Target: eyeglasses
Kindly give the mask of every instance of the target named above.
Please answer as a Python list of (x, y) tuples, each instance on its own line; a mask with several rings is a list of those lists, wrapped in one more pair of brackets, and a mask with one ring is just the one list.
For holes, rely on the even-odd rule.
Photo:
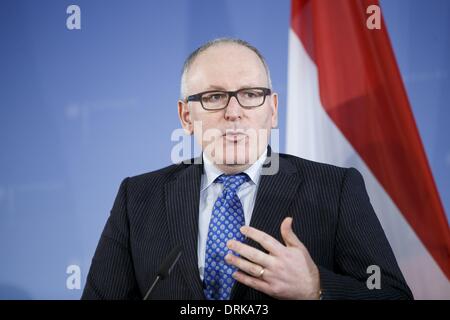
[(224, 109), (228, 106), (230, 99), (234, 96), (237, 100), (240, 106), (247, 109), (258, 107), (264, 104), (267, 95), (271, 95), (271, 90), (267, 88), (259, 87), (253, 88), (246, 88), (240, 89), (236, 91), (220, 91), (218, 90), (202, 92), (197, 94), (191, 95), (187, 97), (187, 102), (194, 101), (200, 101), (202, 107), (206, 110), (219, 110)]

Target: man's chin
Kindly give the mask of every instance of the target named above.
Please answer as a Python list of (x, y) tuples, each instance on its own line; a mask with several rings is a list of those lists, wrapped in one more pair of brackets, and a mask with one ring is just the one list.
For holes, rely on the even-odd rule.
[(218, 165), (235, 166), (235, 167), (239, 166), (243, 166), (252, 164), (255, 161), (249, 161), (251, 160), (248, 154), (249, 153), (244, 151), (240, 152), (232, 149), (231, 150), (227, 149), (221, 154), (216, 154), (213, 158), (214, 163)]

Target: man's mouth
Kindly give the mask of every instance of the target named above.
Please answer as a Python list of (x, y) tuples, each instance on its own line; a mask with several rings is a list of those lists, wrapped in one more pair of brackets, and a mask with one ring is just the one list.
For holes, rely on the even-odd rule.
[(231, 142), (237, 142), (242, 140), (246, 138), (247, 136), (243, 130), (229, 130), (225, 132), (223, 135), (224, 139)]

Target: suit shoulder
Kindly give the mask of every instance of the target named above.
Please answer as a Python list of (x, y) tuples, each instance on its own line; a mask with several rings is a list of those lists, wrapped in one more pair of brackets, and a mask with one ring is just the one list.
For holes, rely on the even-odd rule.
[(326, 163), (319, 162), (295, 156), (290, 154), (286, 154), (280, 153), (280, 158), (284, 159), (293, 165), (298, 169), (305, 169), (311, 171), (315, 171), (319, 173), (322, 172), (328, 172), (345, 173), (349, 168), (342, 167)]
[(302, 175), (305, 180), (306, 184), (321, 192), (334, 193), (332, 194), (340, 193), (344, 190), (351, 190), (366, 196), (366, 190), (363, 176), (358, 170), (352, 167), (347, 168), (325, 163), (318, 162), (310, 160), (287, 154), (280, 154), (280, 158), (281, 158), (288, 162), (290, 166), (295, 166), (298, 172)]
[(313, 179), (317, 181), (329, 182), (334, 181), (337, 183), (341, 183), (345, 179), (347, 175), (357, 176), (361, 176), (358, 170), (354, 168), (347, 168), (325, 163), (314, 161), (288, 154), (280, 154), (280, 158), (283, 159), (293, 166), (306, 177)]
[(140, 174), (127, 178), (128, 182), (128, 188), (134, 189), (151, 188), (159, 187), (164, 184), (174, 179), (184, 170), (189, 166), (182, 163), (173, 164), (157, 170)]

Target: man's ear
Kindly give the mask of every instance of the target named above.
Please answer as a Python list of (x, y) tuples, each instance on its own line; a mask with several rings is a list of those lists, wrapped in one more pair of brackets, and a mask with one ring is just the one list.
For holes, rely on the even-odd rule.
[(186, 134), (191, 135), (193, 134), (193, 124), (191, 120), (191, 115), (189, 110), (188, 103), (181, 100), (178, 100), (178, 113), (182, 128), (184, 129)]
[(278, 124), (278, 94), (276, 93), (272, 93), (270, 97), (271, 101), (272, 113), (271, 122), (272, 128), (277, 128)]

